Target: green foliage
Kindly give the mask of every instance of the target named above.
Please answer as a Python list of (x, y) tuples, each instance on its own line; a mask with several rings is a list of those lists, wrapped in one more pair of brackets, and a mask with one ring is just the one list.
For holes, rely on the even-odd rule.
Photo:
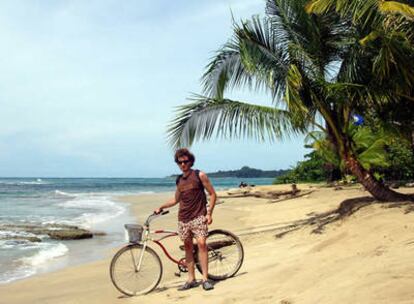
[(390, 165), (387, 169), (380, 170), (383, 174), (385, 180), (414, 180), (414, 152), (411, 148), (409, 142), (399, 139), (394, 139), (391, 143), (387, 148), (387, 160)]
[(391, 166), (387, 159), (387, 155), (386, 148), (391, 142), (393, 137), (391, 133), (388, 133), (383, 130), (379, 130), (375, 132), (368, 127), (356, 126), (351, 125), (348, 131), (352, 139), (353, 147), (356, 157), (364, 168), (369, 171), (373, 167), (378, 167), (385, 168)]
[(320, 182), (327, 181), (330, 177), (331, 172), (330, 167), (326, 165), (325, 161), (315, 150), (310, 153), (305, 155), (305, 161), (300, 161), (288, 172), (276, 178), (273, 183), (276, 184), (294, 183), (305, 182)]
[[(369, 127), (365, 126), (360, 126), (350, 125), (348, 129), (347, 134), (351, 140), (352, 145), (352, 149), (357, 159), (366, 170), (370, 170), (372, 167), (385, 168), (389, 166), (390, 164), (387, 158), (387, 153), (386, 148), (391, 142), (394, 134), (388, 133), (381, 129), (374, 131)], [(345, 171), (345, 167), (337, 149), (336, 148), (323, 132), (310, 132), (304, 141), (311, 144), (309, 145), (314, 148), (316, 153), (328, 164)]]
[(327, 137), (325, 133), (320, 131), (314, 131), (309, 133), (305, 138), (305, 147), (312, 147), (326, 163), (330, 164), (334, 167), (339, 168), (341, 164), (341, 159), (337, 149)]
[[(411, 143), (414, 130), (414, 108), (411, 101), (403, 99), (400, 103), (392, 104), (386, 106), (381, 109), (371, 109), (365, 113), (365, 124), (373, 133), (380, 134), (385, 134), (385, 145), (382, 154), (383, 163), (373, 164), (372, 169), (379, 176), (381, 180), (414, 180), (414, 143)], [(387, 130), (386, 134), (383, 130)]]
[[(347, 133), (351, 139), (355, 156), (364, 168), (373, 172), (374, 176), (379, 180), (387, 178), (399, 176), (398, 171), (403, 176), (407, 177), (412, 175), (414, 165), (413, 162), (412, 154), (407, 143), (401, 145), (401, 139), (393, 132), (385, 132), (383, 128), (377, 127), (373, 131), (371, 127), (365, 126), (358, 126), (350, 125)], [(309, 133), (305, 139), (306, 147), (311, 147), (315, 150), (307, 155), (307, 159), (299, 163), (289, 172), (276, 179), (274, 183), (310, 182), (332, 180), (332, 171), (341, 169), (344, 174), (346, 171), (336, 148), (326, 137), (325, 133), (315, 131)], [(396, 142), (400, 142), (397, 146)]]

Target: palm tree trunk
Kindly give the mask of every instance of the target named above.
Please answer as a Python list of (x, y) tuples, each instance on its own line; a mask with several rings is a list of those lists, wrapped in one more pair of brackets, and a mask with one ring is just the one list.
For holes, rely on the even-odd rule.
[(364, 169), (358, 161), (352, 156), (348, 155), (345, 159), (346, 165), (349, 170), (356, 176), (358, 180), (373, 197), (378, 200), (383, 201), (393, 201), (391, 202), (400, 201), (406, 201), (411, 199), (410, 196), (400, 193), (394, 191), (390, 189), (380, 182), (376, 180), (372, 174), (368, 171)]

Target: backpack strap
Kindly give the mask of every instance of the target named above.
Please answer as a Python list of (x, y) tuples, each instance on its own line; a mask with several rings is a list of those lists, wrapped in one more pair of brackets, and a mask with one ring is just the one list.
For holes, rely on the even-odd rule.
[(181, 174), (177, 176), (176, 179), (176, 185), (178, 185), (179, 181), (183, 175), (184, 174)]
[[(202, 189), (203, 190), (204, 190), (204, 186), (201, 180), (200, 175), (200, 170), (197, 169), (193, 171), (195, 172), (195, 173), (199, 183)], [(177, 176), (176, 181), (176, 186), (177, 186), (179, 182), (183, 175), (184, 174), (181, 174)]]
[(202, 189), (203, 190), (204, 190), (204, 186), (201, 180), (200, 175), (200, 170), (196, 169), (197, 170), (194, 170), (200, 185)]

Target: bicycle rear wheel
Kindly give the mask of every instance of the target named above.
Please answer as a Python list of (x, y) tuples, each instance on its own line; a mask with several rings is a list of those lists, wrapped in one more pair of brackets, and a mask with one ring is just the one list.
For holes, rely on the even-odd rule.
[[(244, 250), (239, 238), (229, 231), (223, 230), (211, 230), (206, 240), (208, 251), (208, 278), (214, 280), (222, 280), (234, 276), (239, 270), (243, 262), (244, 256)], [(197, 269), (201, 272), (201, 265), (197, 262), (196, 265)]]
[[(149, 247), (143, 248), (143, 246), (139, 244), (132, 244), (124, 247), (116, 253), (111, 262), (110, 267), (110, 274), (111, 280), (115, 287), (121, 292), (126, 295), (131, 296), (139, 295), (151, 292), (159, 284), (162, 274), (162, 265), (159, 257), (154, 250)], [(142, 262), (138, 270), (138, 266), (142, 255)]]

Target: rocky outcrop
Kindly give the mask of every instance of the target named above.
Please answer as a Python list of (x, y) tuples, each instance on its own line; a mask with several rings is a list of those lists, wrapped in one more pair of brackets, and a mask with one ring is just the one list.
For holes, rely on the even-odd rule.
[(19, 242), (21, 241), (36, 242), (41, 242), (41, 239), (37, 237), (31, 236), (21, 236), (8, 235), (4, 236), (0, 236), (0, 240), (11, 240)]
[(50, 231), (47, 233), (51, 239), (62, 240), (71, 240), (86, 239), (91, 238), (93, 237), (93, 233), (87, 230), (77, 228), (79, 229), (66, 229), (56, 230)]
[[(94, 233), (88, 230), (80, 228), (76, 226), (60, 224), (18, 224), (4, 224), (0, 226), (0, 231), (12, 231), (17, 233), (22, 232), (29, 233), (35, 235), (48, 235), (51, 239), (62, 240), (75, 240), (92, 238), (94, 235)], [(15, 235), (6, 235), (0, 238), (3, 239), (24, 240), (36, 242), (40, 242), (42, 240), (38, 237)], [(95, 234), (98, 235), (105, 235), (101, 231)]]

